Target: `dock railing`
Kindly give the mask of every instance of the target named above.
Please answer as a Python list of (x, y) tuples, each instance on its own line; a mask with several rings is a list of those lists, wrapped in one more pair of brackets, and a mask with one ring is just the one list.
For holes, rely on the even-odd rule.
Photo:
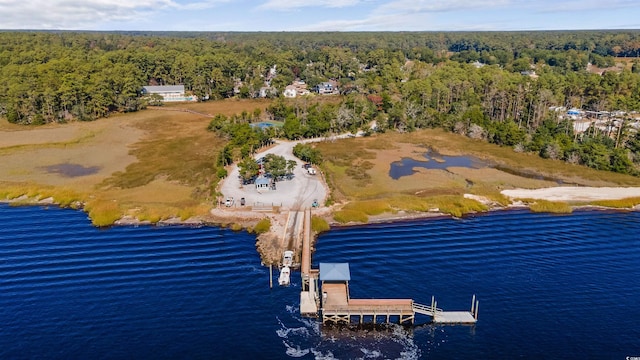
[(412, 307), (414, 312), (433, 317), (435, 317), (437, 313), (442, 313), (443, 309), (438, 308), (437, 309), (435, 301), (430, 305), (426, 305), (413, 302)]

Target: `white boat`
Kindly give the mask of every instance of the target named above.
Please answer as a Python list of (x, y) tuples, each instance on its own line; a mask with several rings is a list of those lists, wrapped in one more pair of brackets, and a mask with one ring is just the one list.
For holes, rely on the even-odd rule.
[(288, 250), (284, 252), (282, 265), (286, 267), (292, 267), (293, 263), (293, 251)]
[(290, 269), (288, 266), (284, 266), (280, 271), (280, 273), (278, 281), (280, 286), (286, 286), (290, 284)]

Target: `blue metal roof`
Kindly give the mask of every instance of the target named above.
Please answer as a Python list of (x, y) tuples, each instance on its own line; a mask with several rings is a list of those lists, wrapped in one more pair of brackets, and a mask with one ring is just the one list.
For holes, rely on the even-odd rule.
[(261, 185), (270, 184), (270, 179), (269, 179), (265, 177), (260, 176), (255, 180), (255, 184), (257, 185)]
[(319, 263), (320, 277), (320, 281), (350, 281), (350, 272), (348, 263)]

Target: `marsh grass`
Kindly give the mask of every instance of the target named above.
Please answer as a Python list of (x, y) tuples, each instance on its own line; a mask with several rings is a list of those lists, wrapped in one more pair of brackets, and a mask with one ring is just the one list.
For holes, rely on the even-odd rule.
[(31, 151), (35, 150), (44, 149), (58, 148), (58, 149), (80, 144), (85, 143), (96, 137), (96, 132), (90, 132), (88, 133), (69, 141), (53, 142), (38, 144), (29, 144), (17, 145), (5, 147), (0, 148), (0, 155), (4, 155), (18, 151)]
[(343, 207), (343, 210), (349, 210), (354, 211), (361, 212), (367, 215), (378, 215), (389, 212), (394, 212), (394, 209), (390, 205), (388, 201), (380, 200), (367, 200), (363, 201), (357, 201), (349, 203)]
[(368, 218), (367, 214), (361, 211), (355, 210), (340, 210), (335, 212), (333, 216), (334, 220), (342, 224), (353, 223), (364, 223), (368, 222)]
[(24, 196), (26, 198), (20, 203), (25, 204), (33, 203), (45, 199), (52, 198), (54, 203), (63, 207), (76, 207), (77, 203), (81, 202), (85, 195), (72, 189), (64, 187), (55, 187), (43, 185), (31, 184), (0, 184), (0, 199), (13, 200)]
[[(390, 132), (369, 137), (349, 139), (315, 144), (321, 152), (325, 161), (322, 166), (334, 200), (349, 203), (334, 214), (334, 219), (341, 223), (368, 221), (368, 217), (384, 212), (408, 211), (413, 212), (440, 212), (459, 217), (469, 213), (487, 211), (487, 206), (475, 200), (464, 198), (465, 192), (485, 197), (492, 202), (501, 206), (508, 206), (512, 201), (499, 192), (504, 188), (539, 188), (557, 186), (557, 181), (586, 186), (640, 186), (640, 178), (627, 175), (598, 171), (582, 166), (568, 164), (561, 161), (543, 159), (533, 154), (517, 153), (510, 148), (505, 148), (435, 129), (402, 134)], [(421, 154), (431, 149), (443, 155), (457, 156), (468, 155), (482, 159), (500, 168), (487, 167), (478, 169), (458, 167), (445, 170), (419, 169), (412, 175), (395, 180), (389, 176), (389, 164), (411, 154)], [(567, 203), (529, 200), (533, 211), (564, 213), (571, 212), (571, 206)], [(598, 203), (594, 205), (628, 208), (637, 205), (640, 200), (633, 200)], [(536, 174), (536, 178), (521, 176), (517, 174)], [(501, 171), (502, 167), (513, 171)], [(538, 174), (545, 178), (537, 178)]]
[(215, 164), (217, 154), (222, 147), (222, 141), (211, 134), (205, 133), (200, 135), (174, 139), (162, 137), (139, 144), (137, 148), (131, 152), (140, 160), (129, 165), (124, 172), (117, 172), (102, 185), (123, 188), (133, 188), (146, 185), (159, 177), (165, 176), (170, 180), (174, 180), (184, 184), (193, 186), (211, 183), (216, 177), (217, 168)]
[(326, 220), (321, 217), (315, 216), (315, 215), (311, 217), (311, 228), (313, 232), (317, 234), (331, 230), (330, 229), (330, 227)]
[(542, 213), (546, 213), (567, 214), (572, 213), (572, 207), (568, 203), (564, 202), (558, 202), (554, 201), (525, 199), (523, 201), (529, 203), (529, 207), (532, 212)]
[(456, 217), (460, 217), (466, 214), (485, 211), (489, 209), (484, 204), (472, 199), (468, 199), (461, 195), (441, 195), (425, 197), (418, 197), (405, 195), (391, 199), (391, 203), (395, 208), (408, 211), (421, 212), (439, 212), (449, 214)]
[(592, 205), (612, 208), (627, 209), (633, 208), (640, 204), (640, 197), (630, 197), (632, 198), (627, 198), (616, 200), (607, 200), (595, 201), (589, 203)]
[(122, 217), (123, 211), (115, 200), (97, 198), (90, 201), (85, 204), (84, 209), (89, 215), (93, 225), (99, 227), (110, 226)]

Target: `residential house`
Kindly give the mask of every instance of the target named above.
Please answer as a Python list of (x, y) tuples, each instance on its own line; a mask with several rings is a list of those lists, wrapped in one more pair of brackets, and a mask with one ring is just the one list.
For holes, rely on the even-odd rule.
[(304, 81), (298, 80), (299, 81), (295, 81), (290, 85), (288, 85), (285, 89), (283, 93), (283, 96), (289, 98), (294, 98), (298, 96), (304, 96), (310, 94), (309, 90), (307, 89), (307, 85)]
[(329, 81), (331, 82), (325, 82), (318, 84), (315, 88), (315, 89), (318, 94), (325, 95), (329, 95), (338, 94), (337, 82), (333, 81)]
[(283, 93), (283, 96), (287, 98), (295, 98), (297, 95), (297, 90), (295, 86), (293, 85), (287, 85)]

